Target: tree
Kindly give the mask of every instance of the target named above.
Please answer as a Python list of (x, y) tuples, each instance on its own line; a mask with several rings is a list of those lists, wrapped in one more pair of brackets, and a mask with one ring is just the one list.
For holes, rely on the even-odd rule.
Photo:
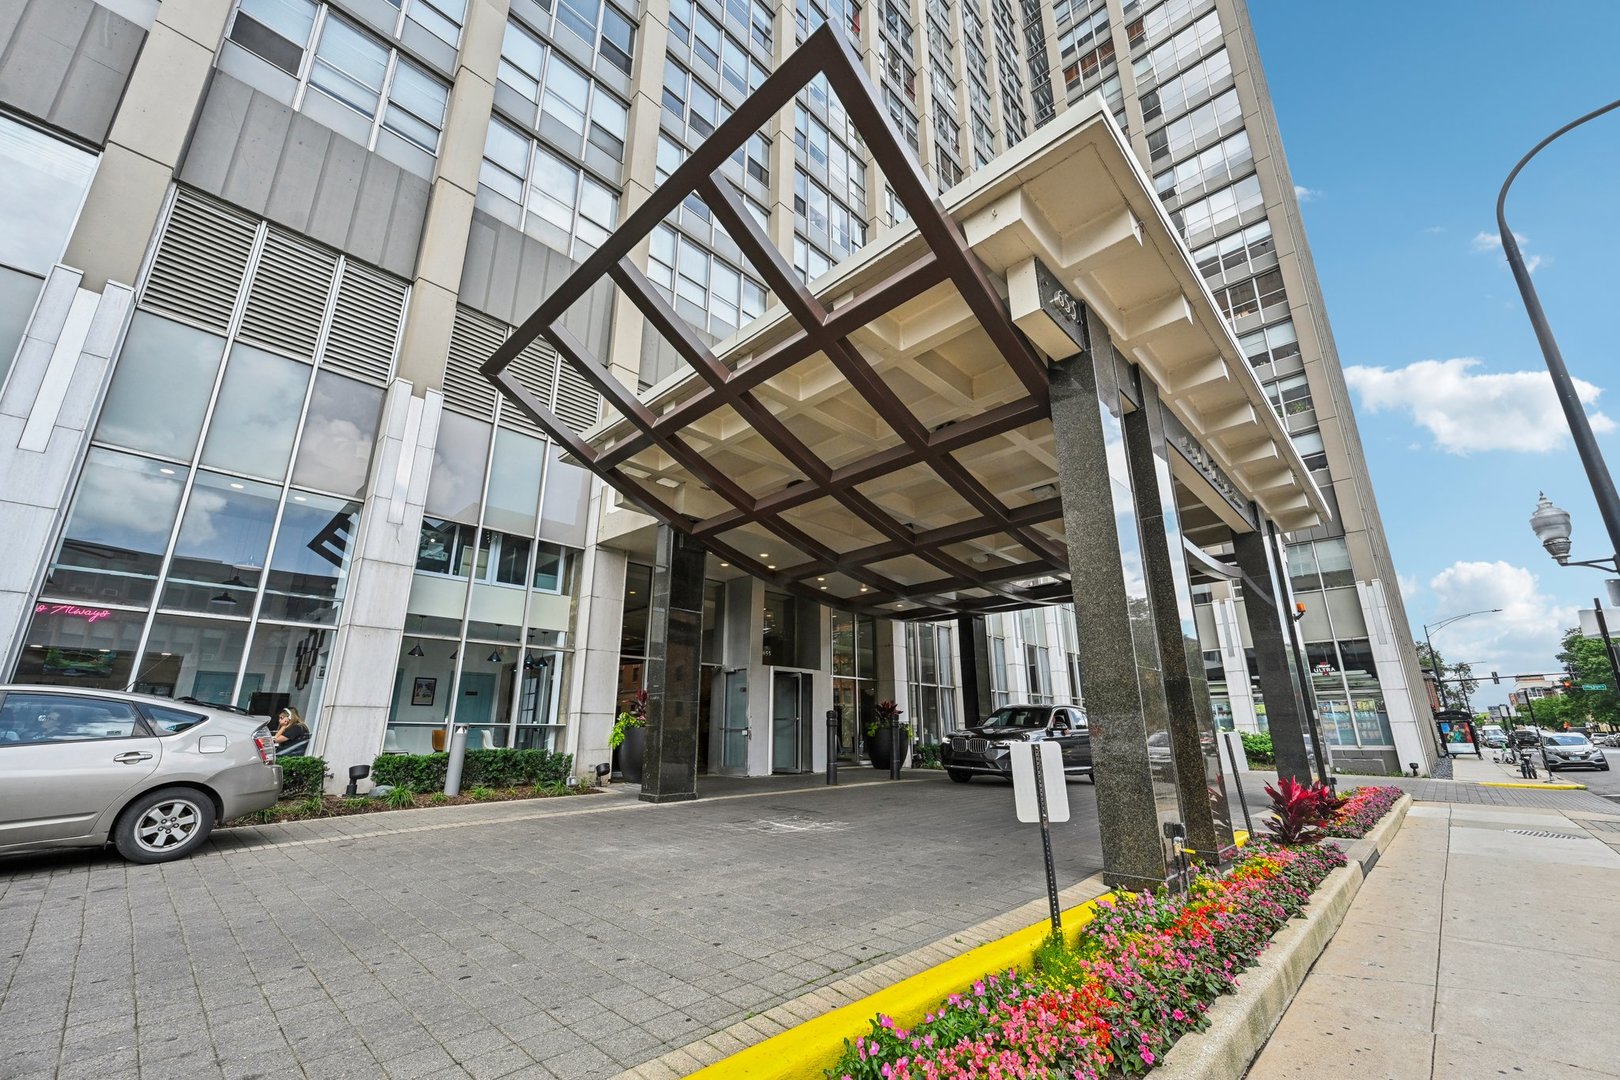
[(1469, 710), (1468, 697), (1479, 685), (1478, 680), (1472, 677), (1471, 665), (1467, 663), (1448, 664), (1437, 649), (1432, 656), (1427, 642), (1419, 641), (1415, 643), (1421, 668), (1435, 672), (1439, 681), (1437, 687), (1442, 709)]
[[(1568, 674), (1570, 685), (1562, 696), (1559, 719), (1575, 724), (1596, 723), (1612, 725), (1620, 715), (1620, 695), (1616, 694), (1613, 675), (1603, 643), (1600, 639), (1585, 637), (1579, 628), (1571, 628), (1565, 632), (1557, 659)], [(1601, 690), (1586, 690), (1585, 686), (1602, 686)]]

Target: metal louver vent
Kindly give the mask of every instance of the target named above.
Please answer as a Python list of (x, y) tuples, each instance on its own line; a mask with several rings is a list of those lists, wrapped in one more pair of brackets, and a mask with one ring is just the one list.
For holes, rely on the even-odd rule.
[(458, 306), (453, 326), (443, 391), (445, 408), (484, 420), (492, 419), (496, 394), (493, 384), (479, 371), (479, 366), (507, 337), (507, 328), (504, 324), (467, 308)]
[(254, 221), (181, 187), (177, 194), (146, 282), (143, 299), (145, 305), (222, 332), (227, 330), (252, 250), (257, 227)]
[(582, 432), (596, 423), (599, 415), (600, 396), (571, 365), (565, 363), (560, 366), (554, 411), (561, 420), (576, 432)]
[(386, 385), (392, 374), (407, 291), (406, 285), (374, 270), (346, 260), (343, 268), (322, 361), (323, 366), (377, 385)]
[(243, 340), (313, 359), (336, 267), (335, 255), (271, 228), (253, 278), (239, 336)]
[[(556, 382), (557, 360), (555, 351), (543, 340), (537, 339), (515, 357), (509, 369), (516, 379), (541, 402), (550, 405), (552, 401)], [(517, 406), (508, 401), (503, 401), (501, 409), (501, 422), (535, 434), (544, 434)]]

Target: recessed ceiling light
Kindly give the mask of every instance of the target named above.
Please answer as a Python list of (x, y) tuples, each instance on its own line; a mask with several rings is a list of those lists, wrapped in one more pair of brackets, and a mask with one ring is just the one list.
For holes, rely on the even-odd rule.
[(821, 587), (822, 591), (827, 591), (828, 587), (828, 586), (824, 585), (822, 586)]
[(727, 562), (721, 562), (720, 565), (722, 567), (729, 567), (730, 564)]
[(824, 577), (818, 577), (817, 580), (819, 582), (823, 582), (827, 579)]
[(759, 557), (763, 559), (771, 556), (766, 552), (759, 553)]
[(861, 592), (863, 592), (863, 593), (868, 591), (867, 587), (863, 585), (861, 588)]
[(773, 564), (768, 564), (767, 568), (770, 570), (775, 570), (777, 565)]

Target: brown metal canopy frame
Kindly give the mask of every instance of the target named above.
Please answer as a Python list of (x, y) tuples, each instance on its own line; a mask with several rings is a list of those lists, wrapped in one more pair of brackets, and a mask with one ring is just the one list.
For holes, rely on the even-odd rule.
[[(1062, 517), (1057, 496), (1016, 507), (1007, 506), (953, 456), (956, 452), (1049, 417), (1047, 365), (1013, 323), (997, 290), (890, 122), (848, 40), (829, 23), (818, 29), (681, 164), (481, 366), (502, 394), (577, 459), (646, 513), (698, 539), (709, 552), (788, 591), (862, 610), (907, 601), (906, 619), (1013, 609), (1071, 599), (1065, 546), (1034, 527)], [(831, 311), (822, 305), (744, 206), (733, 184), (718, 172), (725, 161), (820, 74), (825, 76), (926, 245), (926, 252)], [(939, 284), (953, 285), (1023, 389), (1023, 396), (937, 430), (928, 430), (849, 340), (849, 334)], [(733, 368), (720, 360), (628, 257), (634, 247), (694, 193), (705, 203), (797, 326), (784, 340)], [(704, 388), (658, 416), (620, 381), (561, 321), (569, 308), (604, 278), (611, 279), (700, 378)], [(817, 354), (824, 355), (900, 438), (899, 443), (834, 469), (822, 460), (756, 397), (753, 390)], [(520, 383), (508, 369), (515, 356), (543, 337), (635, 430), (600, 450), (589, 445)], [(682, 438), (686, 426), (722, 407), (731, 407), (807, 479), (758, 495), (745, 490)], [(915, 466), (930, 468), (971, 506), (977, 516), (943, 527), (917, 532), (857, 490), (857, 486)], [(728, 509), (702, 520), (682, 515), (622, 467), (633, 456), (656, 446), (730, 504)], [(887, 540), (851, 551), (835, 551), (783, 517), (785, 512), (831, 496)], [(767, 530), (809, 557), (798, 565), (773, 569), (721, 540), (722, 533), (749, 523)], [(944, 550), (948, 545), (997, 534), (1016, 538), (1034, 560), (983, 571)], [(872, 569), (874, 564), (910, 554), (941, 572), (937, 579), (905, 584)], [(836, 571), (862, 583), (869, 591), (837, 601), (805, 582)]]

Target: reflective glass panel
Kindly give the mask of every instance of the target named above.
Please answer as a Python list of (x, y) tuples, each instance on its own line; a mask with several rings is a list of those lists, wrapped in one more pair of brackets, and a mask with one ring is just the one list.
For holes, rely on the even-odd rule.
[(232, 347), (220, 393), (204, 444), (203, 465), (278, 480), (285, 476), (311, 369), (307, 365), (240, 343)]
[(185, 616), (158, 615), (153, 624), (142, 661), (142, 668), (134, 688), (136, 692), (179, 698), (188, 697), (214, 704), (231, 704), (238, 670), (246, 644), (248, 622)]
[(60, 549), (45, 583), (44, 592), (52, 597), (93, 599), (102, 602), (146, 604), (151, 598), (163, 555), (174, 524), (187, 470), (181, 467), (102, 449), (91, 449), (82, 475)]
[(368, 117), (375, 115), (388, 63), (388, 49), (339, 18), (329, 17), (324, 28), (310, 75), (310, 85), (322, 90)]
[(271, 561), (261, 613), (268, 618), (335, 624), (339, 602), (345, 591), (347, 570), (357, 532), (360, 504), (295, 490), (288, 496)]
[(96, 156), (31, 127), (0, 115), (0, 263), (43, 275), (60, 259), (95, 169)]
[(137, 312), (128, 331), (95, 433), (97, 440), (189, 461), (196, 446), (224, 347), (223, 338), (144, 312)]
[(547, 470), (539, 533), (542, 538), (573, 547), (584, 547), (588, 541), (586, 534), (590, 492), (589, 475), (583, 468), (560, 462), (561, 452), (554, 444), (547, 451), (550, 459)]
[(425, 509), (430, 516), (472, 522), (477, 520), (490, 441), (491, 425), (446, 410), (441, 415)]
[(160, 606), (228, 615), (248, 616), (263, 569), (280, 490), (270, 485), (208, 473), (199, 473), (187, 503)]
[(0, 384), (3, 382), (17, 351), (43, 284), (40, 278), (0, 267)]
[(499, 531), (527, 535), (534, 533), (545, 444), (540, 440), (501, 427), (496, 433), (495, 446), (485, 509), (485, 526)]
[(621, 643), (621, 656), (645, 656), (649, 623), (652, 570), (648, 565), (630, 563), (626, 574)]
[(317, 375), (292, 477), (292, 483), (350, 496), (359, 496), (364, 492), (380, 421), (384, 392), (379, 388), (323, 371)]

